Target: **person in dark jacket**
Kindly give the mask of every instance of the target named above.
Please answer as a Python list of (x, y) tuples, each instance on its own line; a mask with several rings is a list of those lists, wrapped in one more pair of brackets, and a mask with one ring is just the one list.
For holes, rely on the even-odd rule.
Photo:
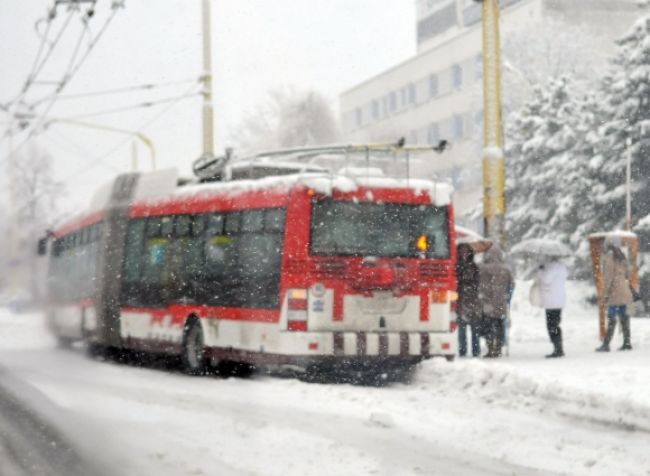
[(609, 345), (615, 331), (617, 316), (619, 316), (623, 333), (623, 346), (618, 350), (631, 350), (630, 321), (628, 308), (633, 302), (633, 297), (629, 280), (629, 271), (626, 257), (615, 238), (610, 238), (606, 243), (606, 254), (603, 265), (604, 283), (604, 294), (607, 307), (607, 318), (608, 322), (606, 334), (602, 345), (595, 350), (599, 352), (609, 352)]
[(469, 244), (463, 243), (458, 246), (457, 263), (456, 273), (457, 277), (457, 285), (458, 299), (457, 304), (459, 351), (461, 357), (466, 356), (467, 352), (467, 327), (469, 326), (471, 330), (471, 352), (473, 357), (480, 357), (481, 311), (479, 300), (479, 269), (477, 265), (474, 261), (474, 252), (472, 248)]
[(509, 290), (514, 289), (514, 280), (511, 272), (505, 264), (502, 251), (497, 244), (493, 244), (491, 248), (485, 252), (483, 262), (479, 267), (479, 299), (482, 306), (482, 312), (488, 346), (486, 357), (500, 357), (504, 333), (504, 320), (507, 315)]

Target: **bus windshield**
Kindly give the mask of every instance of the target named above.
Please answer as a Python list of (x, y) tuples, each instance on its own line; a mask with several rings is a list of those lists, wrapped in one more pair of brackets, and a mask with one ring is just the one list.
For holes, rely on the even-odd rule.
[(312, 202), (310, 253), (314, 255), (344, 256), (411, 257), (423, 256), (440, 259), (449, 258), (449, 235), (447, 213), (447, 208), (430, 205), (413, 205), (389, 203), (359, 203), (329, 199)]

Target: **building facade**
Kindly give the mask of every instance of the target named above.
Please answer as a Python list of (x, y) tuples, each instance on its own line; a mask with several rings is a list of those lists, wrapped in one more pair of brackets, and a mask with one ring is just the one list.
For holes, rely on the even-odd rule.
[[(398, 65), (340, 94), (342, 126), (346, 140), (353, 142), (383, 142), (405, 137), (408, 144), (435, 144), (442, 139), (450, 141), (452, 149), (433, 161), (423, 172), (450, 179), (457, 189), (456, 206), (460, 214), (478, 206), (481, 195), (482, 104), (481, 5), (474, 0), (418, 0), (416, 11), (417, 54)], [(612, 39), (624, 32), (640, 12), (633, 0), (500, 0), (502, 39), (535, 24), (545, 17), (554, 17), (573, 24), (582, 23), (609, 48), (613, 47)]]

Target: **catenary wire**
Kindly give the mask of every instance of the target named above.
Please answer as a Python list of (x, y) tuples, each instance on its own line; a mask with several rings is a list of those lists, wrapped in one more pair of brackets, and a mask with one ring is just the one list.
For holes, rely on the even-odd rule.
[[(62, 95), (58, 97), (57, 101), (82, 99), (92, 97), (98, 97), (142, 90), (152, 90), (177, 85), (186, 84), (192, 82), (197, 83), (199, 78), (188, 78), (188, 79), (173, 81), (158, 83), (148, 83), (103, 90), (78, 93), (74, 94)], [(36, 107), (49, 98), (49, 96), (40, 99), (31, 104)]]
[(72, 116), (66, 117), (63, 119), (82, 119), (106, 115), (110, 115), (127, 111), (148, 108), (167, 103), (173, 102), (177, 100), (199, 95), (200, 91), (193, 91), (195, 92), (155, 100), (109, 109)]
[[(81, 58), (74, 66), (70, 66), (59, 83), (56, 91), (48, 98), (49, 102), (44, 111), (37, 117), (27, 135), (11, 152), (0, 161), (0, 163), (6, 161), (8, 157), (19, 151), (35, 134), (47, 118), (50, 111), (56, 102), (58, 96), (74, 76), (86, 60), (98, 42), (101, 38), (116, 15), (119, 5), (114, 4), (111, 13), (100, 30), (90, 43), (87, 49)], [(85, 35), (85, 30), (82, 34)]]

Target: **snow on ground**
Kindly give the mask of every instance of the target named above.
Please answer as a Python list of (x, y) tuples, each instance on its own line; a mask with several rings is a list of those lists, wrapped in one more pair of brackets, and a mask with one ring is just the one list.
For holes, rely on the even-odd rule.
[(39, 314), (11, 314), (0, 310), (0, 364), (45, 394), (59, 406), (81, 418), (101, 436), (96, 451), (113, 454), (117, 474), (206, 475), (210, 474), (309, 475), (353, 474), (404, 475), (437, 474), (493, 474), (650, 475), (650, 365), (650, 319), (633, 319), (633, 352), (594, 353), (598, 342), (596, 309), (585, 304), (584, 297), (591, 291), (588, 283), (570, 283), (571, 302), (563, 317), (566, 359), (543, 359), (550, 350), (543, 313), (526, 304), (527, 284), (520, 282), (514, 299), (510, 357), (499, 360), (460, 359), (450, 364), (440, 358), (423, 363), (411, 384), (396, 384), (387, 388), (305, 383), (297, 380), (263, 376), (246, 379), (195, 378), (161, 370), (108, 363), (86, 358), (82, 349), (57, 350)]

